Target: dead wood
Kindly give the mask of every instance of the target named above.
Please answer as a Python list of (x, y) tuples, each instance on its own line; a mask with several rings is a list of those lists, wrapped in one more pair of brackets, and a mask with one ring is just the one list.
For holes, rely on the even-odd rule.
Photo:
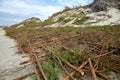
[(14, 79), (17, 80), (22, 80), (26, 78), (35, 74), (34, 72), (27, 74), (18, 78)]
[(97, 55), (96, 58), (100, 57), (105, 56), (114, 52), (115, 51), (117, 50), (112, 50), (112, 51), (104, 53), (105, 54)]
[(98, 80), (95, 73), (95, 69), (94, 69), (90, 58), (88, 58), (88, 63), (89, 61), (90, 68), (93, 78), (93, 80)]
[(38, 58), (36, 54), (34, 54), (35, 57), (40, 70), (44, 79), (44, 80), (48, 80), (42, 68), (41, 63), (40, 63)]
[(20, 65), (23, 65), (31, 62), (31, 60), (26, 60), (28, 61), (21, 62)]
[(64, 60), (64, 61), (66, 64), (77, 72), (81, 74), (83, 77), (84, 73), (80, 68), (79, 70), (79, 68), (74, 66), (67, 61), (65, 61), (65, 60), (61, 58), (62, 57), (58, 57), (63, 61)]
[[(55, 55), (54, 55), (57, 60), (58, 60), (60, 65), (68, 76), (73, 80), (77, 80), (72, 76), (74, 75), (70, 75), (66, 68), (62, 65), (61, 60), (58, 58), (60, 57), (58, 57)], [(69, 79), (65, 79), (63, 80), (67, 80)]]
[(36, 75), (38, 80), (41, 80), (41, 76), (40, 73), (37, 68), (38, 64), (37, 66), (35, 55), (34, 57), (34, 53), (32, 53), (32, 50), (30, 41), (28, 41), (28, 47), (30, 51), (31, 49), (30, 53), (30, 57), (34, 67), (34, 71)]
[(18, 46), (18, 50), (19, 48), (20, 53), (25, 54), (25, 53), (21, 46)]
[(103, 74), (99, 72), (95, 71), (95, 73), (106, 80), (110, 80), (108, 77)]
[[(88, 62), (89, 61), (85, 61), (79, 68), (80, 69), (82, 69)], [(65, 80), (69, 80), (69, 76), (67, 76), (63, 79)], [(72, 76), (77, 72), (73, 71), (75, 72), (70, 73), (71, 77)]]
[[(100, 60), (100, 57), (98, 57), (96, 61), (96, 65), (95, 63), (94, 68), (98, 69), (97, 68)], [(103, 52), (106, 44), (104, 43), (100, 51), (100, 55), (99, 53), (100, 56)]]
[[(98, 65), (99, 67), (99, 61), (102, 56), (105, 56), (109, 54), (115, 52), (113, 51), (108, 52), (107, 49), (106, 51), (106, 44), (104, 45), (103, 44), (102, 42), (94, 43), (86, 41), (82, 41), (80, 42), (84, 45), (87, 45), (87, 47), (89, 50), (90, 51), (94, 50), (92, 51), (96, 52), (94, 51), (98, 52), (99, 56), (98, 54), (95, 58), (98, 58), (98, 60), (97, 60), (95, 65), (94, 68), (93, 67), (90, 57), (88, 60), (89, 61), (87, 61), (81, 65), (82, 67), (81, 66), (79, 70), (79, 68), (71, 64), (67, 61), (64, 60), (60, 57), (57, 58), (61, 60), (57, 60), (59, 61), (59, 63), (68, 76), (67, 75), (64, 79), (66, 80), (70, 78), (74, 80), (74, 79), (73, 75), (77, 72), (81, 74), (82, 75), (84, 75), (84, 73), (81, 69), (82, 68), (89, 62), (90, 67), (92, 75), (94, 80), (97, 80), (97, 76), (96, 78), (97, 71), (96, 74), (95, 73), (95, 69), (93, 69), (97, 67)], [(60, 39), (59, 38), (47, 41), (39, 42), (37, 43), (39, 44), (33, 44), (32, 48), (34, 49), (38, 49), (39, 48), (44, 51), (47, 52), (53, 53), (54, 55), (54, 51), (51, 50), (51, 48), (60, 47), (61, 49), (61, 47), (65, 49), (63, 50), (68, 50), (68, 48), (60, 43), (63, 41), (65, 41), (71, 38), (73, 38), (79, 36), (79, 34), (76, 34), (78, 35), (74, 35), (69, 37), (64, 37)], [(36, 54), (32, 54), (35, 55), (35, 60), (33, 61), (38, 63), (36, 63), (39, 67), (38, 71), (40, 69), (41, 72), (43, 77), (44, 77), (45, 80), (47, 80), (46, 76), (41, 66), (40, 62), (41, 58), (39, 58)], [(67, 66), (68, 66), (73, 69), (74, 69), (74, 72), (73, 72), (69, 74), (69, 73), (66, 68), (62, 65), (61, 61), (64, 61)], [(26, 64), (27, 62), (28, 61), (24, 62), (23, 61), (23, 65), (24, 63)], [(105, 47), (104, 47), (102, 46), (105, 46)]]
[(41, 77), (39, 71), (37, 69), (37, 65), (34, 57), (33, 55), (32, 57), (33, 53), (31, 53), (30, 57), (32, 61), (34, 67), (34, 71), (36, 75), (38, 80), (41, 80)]

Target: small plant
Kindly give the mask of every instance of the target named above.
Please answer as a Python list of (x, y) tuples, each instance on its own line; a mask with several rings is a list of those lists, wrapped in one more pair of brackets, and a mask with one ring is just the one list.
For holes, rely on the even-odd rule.
[(70, 17), (76, 18), (78, 16), (75, 14)]
[(69, 18), (62, 21), (65, 23), (67, 23), (72, 20)]
[(62, 22), (64, 19), (64, 17), (60, 17), (56, 22)]
[(51, 31), (55, 31), (57, 33), (66, 33), (73, 32), (77, 32), (79, 30), (77, 28), (68, 26), (66, 27), (62, 27), (50, 28)]
[(83, 17), (83, 18), (79, 20), (80, 19), (76, 19), (76, 21), (72, 24), (80, 25), (85, 24), (83, 23), (89, 19), (89, 17)]
[(69, 49), (69, 51), (59, 51), (61, 50), (56, 51), (55, 55), (56, 53), (56, 55), (61, 57), (65, 60), (63, 61), (68, 61), (72, 64), (76, 66), (79, 66), (83, 61), (88, 59), (89, 58), (93, 59), (94, 62), (94, 55), (90, 53), (85, 52), (84, 54), (82, 51), (81, 51), (75, 48), (71, 48), (73, 49)]
[(61, 12), (65, 12), (71, 10), (71, 8), (67, 6), (66, 6), (64, 10)]
[(57, 79), (59, 72), (60, 74), (60, 69), (62, 68), (60, 68), (58, 63), (54, 61), (51, 60), (53, 59), (49, 60), (48, 62), (42, 62), (42, 66), (43, 68), (46, 72), (46, 74), (48, 78), (48, 80), (56, 80), (56, 77)]
[(55, 22), (50, 18), (41, 23), (42, 25), (43, 26), (53, 24)]
[(82, 10), (80, 13), (81, 14), (85, 14)]

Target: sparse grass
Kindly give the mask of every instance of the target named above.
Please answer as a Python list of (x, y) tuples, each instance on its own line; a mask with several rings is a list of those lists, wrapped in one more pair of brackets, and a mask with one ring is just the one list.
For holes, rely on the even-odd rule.
[(85, 14), (82, 10), (80, 13), (81, 14)]
[(43, 27), (44, 26), (49, 25), (54, 23), (54, 21), (50, 18), (46, 20), (41, 23)]
[(76, 18), (78, 16), (75, 14), (70, 17)]
[(53, 28), (49, 28), (50, 32), (54, 32), (53, 31), (56, 33), (76, 33), (81, 31), (83, 29), (81, 28), (77, 28), (68, 26), (66, 27), (59, 27)]
[(61, 17), (55, 22), (63, 22), (64, 18), (65, 17)]
[(51, 18), (56, 16), (62, 13), (63, 12), (58, 12), (54, 14), (51, 16)]
[(81, 25), (85, 23), (83, 22), (85, 22), (90, 18), (88, 17), (83, 17), (83, 18), (79, 20), (80, 19), (76, 19), (74, 23), (72, 24)]
[(65, 23), (67, 23), (72, 20), (69, 18), (62, 21)]

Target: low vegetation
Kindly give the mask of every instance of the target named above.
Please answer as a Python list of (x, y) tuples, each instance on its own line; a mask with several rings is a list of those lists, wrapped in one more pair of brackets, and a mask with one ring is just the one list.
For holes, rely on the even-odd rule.
[[(119, 72), (120, 70), (120, 51), (119, 53), (120, 47), (120, 26), (96, 26), (84, 28), (78, 28), (67, 26), (69, 27), (63, 27), (49, 28), (39, 27), (38, 29), (34, 29), (31, 25), (31, 27), (23, 27), (17, 30), (15, 26), (11, 27), (3, 28), (7, 31), (7, 35), (8, 35), (16, 39), (21, 46), (24, 51), (29, 54), (29, 44), (26, 42), (30, 40), (32, 47), (37, 44), (42, 44), (42, 42), (44, 42), (43, 45), (47, 47), (45, 48), (50, 50), (49, 52), (47, 49), (47, 52), (45, 56), (47, 59), (42, 62), (43, 71), (44, 70), (48, 79), (49, 80), (54, 80), (58, 78), (59, 73), (61, 73), (61, 70), (64, 74), (66, 73), (63, 68), (64, 67), (70, 73), (74, 71), (66, 62), (68, 62), (72, 65), (76, 67), (78, 67), (84, 62), (88, 60), (88, 58), (90, 58), (94, 67), (97, 71), (102, 71), (102, 70), (106, 71), (110, 71), (111, 70)], [(89, 73), (90, 73), (87, 68), (90, 66), (87, 63), (86, 67), (84, 67), (83, 71)], [(79, 79), (80, 77), (79, 73), (75, 73), (77, 74), (72, 77), (75, 77)], [(56, 57), (56, 56), (60, 58), (60, 62)], [(53, 44), (51, 47), (48, 43)], [(55, 43), (58, 42), (55, 46), (53, 43)], [(52, 42), (50, 41), (53, 40)]]
[(85, 23), (83, 22), (85, 22), (90, 18), (88, 17), (84, 17), (81, 19), (76, 19), (74, 23), (72, 24), (81, 25)]

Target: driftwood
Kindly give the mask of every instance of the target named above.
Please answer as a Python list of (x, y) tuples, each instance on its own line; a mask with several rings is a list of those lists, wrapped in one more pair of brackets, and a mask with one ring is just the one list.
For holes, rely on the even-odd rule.
[(90, 58), (88, 58), (88, 63), (89, 61), (90, 68), (93, 78), (93, 80), (98, 80), (95, 73), (95, 69), (94, 69)]

